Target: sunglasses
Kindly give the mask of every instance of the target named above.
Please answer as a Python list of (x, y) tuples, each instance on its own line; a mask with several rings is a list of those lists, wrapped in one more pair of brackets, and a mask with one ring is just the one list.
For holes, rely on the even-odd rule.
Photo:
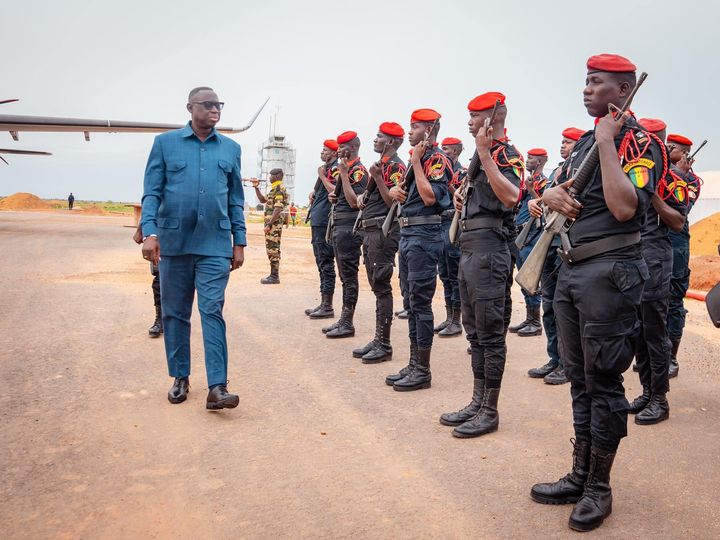
[(199, 104), (203, 106), (207, 111), (211, 110), (215, 107), (218, 111), (222, 110), (224, 106), (224, 102), (208, 101), (203, 101), (201, 102), (190, 102), (193, 104)]

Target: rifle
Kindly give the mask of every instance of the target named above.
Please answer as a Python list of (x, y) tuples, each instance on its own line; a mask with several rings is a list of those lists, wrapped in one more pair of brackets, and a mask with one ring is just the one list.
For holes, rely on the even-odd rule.
[[(397, 201), (394, 201), (389, 210), (382, 227), (383, 236), (388, 237), (393, 224), (398, 218), (400, 211), (399, 205)], [(398, 186), (405, 190), (407, 180), (411, 170), (412, 170), (412, 163), (409, 163), (404, 176)], [(438, 119), (435, 119), (430, 129), (425, 133), (424, 140), (426, 142), (437, 124)]]
[[(360, 209), (352, 229), (352, 235), (355, 236), (360, 225), (362, 221), (363, 209)], [(377, 186), (375, 180), (370, 176), (372, 183), (369, 183), (363, 198), (364, 199), (372, 193)], [(386, 142), (381, 153), (379, 164), (380, 163), (382, 167), (383, 160), (385, 151), (387, 147), (387, 143)], [(365, 199), (363, 202), (365, 203)]]
[[(550, 245), (557, 234), (561, 235), (565, 249), (566, 236), (574, 221), (556, 211), (550, 210), (547, 216), (545, 227), (535, 246), (521, 267), (516, 277), (516, 282), (530, 294), (534, 294), (538, 291), (540, 278)], [(599, 163), (599, 150), (597, 140), (593, 145), (573, 177), (573, 183), (568, 191), (573, 198), (577, 198), (584, 190), (593, 178), (593, 174)], [(615, 116), (616, 120), (629, 108), (636, 93), (647, 77), (647, 73), (643, 72), (640, 76), (636, 85), (626, 100), (621, 109), (612, 104), (608, 106), (609, 112)]]
[[(468, 167), (468, 170), (462, 184), (458, 189), (456, 193), (463, 198), (462, 211), (460, 212), (455, 211), (449, 230), (449, 239), (452, 244), (456, 244), (458, 240), (460, 213), (464, 215), (466, 211), (467, 198), (470, 179), (475, 176), (479, 167), (479, 156), (476, 149)], [(500, 100), (496, 100), (490, 117), (488, 118), (487, 126), (490, 127), (494, 122), (498, 108), (500, 104)]]
[(706, 145), (708, 141), (704, 140), (696, 150), (690, 155), (687, 158), (689, 164), (692, 165), (693, 161), (694, 161), (695, 157), (702, 148)]
[[(521, 249), (525, 244), (531, 228), (533, 223), (537, 223), (537, 227), (540, 227), (541, 223), (541, 218), (534, 218), (533, 219), (531, 215), (529, 220), (523, 224), (522, 229), (515, 240), (515, 244), (518, 249)], [(528, 190), (531, 195), (535, 199), (540, 199), (540, 196), (537, 192), (532, 185), (528, 185)]]
[[(331, 204), (331, 211), (329, 217), (328, 224), (326, 230), (325, 239), (326, 243), (331, 244), (332, 242), (332, 234), (334, 226), (334, 217), (335, 209), (340, 192), (342, 189), (342, 181), (339, 176), (336, 180), (336, 184), (333, 193), (336, 202)], [(343, 159), (339, 156), (338, 154), (338, 159)]]
[(311, 215), (312, 208), (314, 207), (317, 196), (317, 192), (320, 187), (323, 186), (322, 180), (321, 180), (319, 176), (314, 186), (313, 190), (314, 196), (313, 201), (308, 210), (304, 223), (306, 224), (309, 222)]

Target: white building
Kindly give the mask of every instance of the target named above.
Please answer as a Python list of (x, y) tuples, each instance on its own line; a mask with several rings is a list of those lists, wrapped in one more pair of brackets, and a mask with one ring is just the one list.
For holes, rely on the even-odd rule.
[(260, 170), (259, 177), (262, 180), (269, 181), (269, 171), (275, 168), (279, 168), (283, 170), (284, 174), (284, 182), (290, 201), (294, 201), (295, 177), (296, 152), (293, 146), (285, 140), (284, 135), (270, 135), (266, 141), (262, 143), (259, 149), (258, 162), (258, 166)]

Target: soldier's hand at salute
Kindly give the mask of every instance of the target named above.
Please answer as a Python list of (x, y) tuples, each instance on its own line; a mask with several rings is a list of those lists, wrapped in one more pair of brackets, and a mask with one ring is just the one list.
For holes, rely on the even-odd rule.
[(574, 181), (571, 179), (558, 186), (546, 189), (543, 194), (541, 199), (544, 204), (552, 210), (559, 212), (569, 218), (573, 219), (577, 218), (582, 207), (568, 192), (568, 190)]
[(389, 196), (395, 201), (400, 203), (404, 203), (407, 198), (407, 192), (399, 186), (395, 186), (389, 190)]
[(459, 191), (461, 190), (456, 190), (453, 196), (453, 204), (457, 212), (461, 212), (463, 204), (464, 198), (463, 194)]
[(492, 146), (493, 140), (493, 128), (489, 124), (489, 118), (487, 118), (483, 127), (480, 128), (476, 137), (475, 141), (477, 150), (479, 154), (489, 153)]
[(233, 255), (231, 261), (231, 271), (235, 270), (243, 265), (244, 261), (244, 246), (233, 246)]
[(598, 123), (595, 129), (595, 138), (598, 143), (607, 142), (613, 142), (615, 137), (619, 134), (624, 123), (630, 116), (630, 112), (625, 112), (617, 121), (610, 112), (602, 118)]
[(542, 208), (539, 203), (537, 199), (532, 199), (528, 201), (528, 210), (530, 214), (533, 218), (538, 218), (542, 217), (543, 213)]

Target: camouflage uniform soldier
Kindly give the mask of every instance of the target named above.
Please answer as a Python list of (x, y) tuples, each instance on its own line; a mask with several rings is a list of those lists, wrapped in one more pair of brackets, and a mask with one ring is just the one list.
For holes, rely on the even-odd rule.
[(280, 249), (281, 233), (284, 220), (284, 211), (288, 204), (288, 196), (282, 182), (284, 174), (281, 169), (277, 168), (270, 171), (271, 188), (265, 197), (260, 192), (257, 183), (254, 185), (257, 197), (261, 203), (265, 204), (264, 216), (264, 227), (266, 248), (271, 270), (270, 275), (261, 279), (261, 284), (279, 284), (279, 265), (281, 256)]

